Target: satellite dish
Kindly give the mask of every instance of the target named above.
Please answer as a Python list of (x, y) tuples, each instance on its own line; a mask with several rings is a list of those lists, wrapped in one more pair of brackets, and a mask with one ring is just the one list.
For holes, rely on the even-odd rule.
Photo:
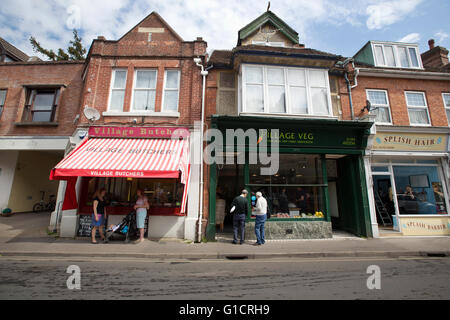
[(85, 106), (84, 110), (84, 114), (89, 121), (92, 122), (96, 121), (100, 119), (100, 113), (96, 109), (91, 107)]

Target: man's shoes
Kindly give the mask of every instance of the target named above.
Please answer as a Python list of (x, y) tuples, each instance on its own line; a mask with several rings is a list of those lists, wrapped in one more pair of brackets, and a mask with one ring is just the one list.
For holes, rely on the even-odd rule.
[(244, 244), (244, 241), (240, 241), (240, 245)]
[(257, 242), (252, 245), (256, 246), (261, 246), (262, 244)]
[(232, 241), (232, 244), (237, 245), (237, 242), (236, 241)]

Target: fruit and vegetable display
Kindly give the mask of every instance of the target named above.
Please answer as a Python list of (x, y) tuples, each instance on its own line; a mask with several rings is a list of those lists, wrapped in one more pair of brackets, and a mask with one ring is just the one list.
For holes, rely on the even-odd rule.
[(324, 218), (324, 215), (322, 211), (317, 211), (314, 213), (302, 213), (298, 215), (290, 216), (289, 214), (285, 213), (279, 213), (274, 216), (277, 218), (293, 218), (297, 219), (308, 218)]

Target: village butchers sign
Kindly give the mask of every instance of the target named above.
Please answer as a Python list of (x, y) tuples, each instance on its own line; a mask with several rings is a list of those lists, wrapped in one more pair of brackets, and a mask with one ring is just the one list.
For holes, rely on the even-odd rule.
[(375, 135), (372, 150), (413, 151), (447, 152), (447, 142), (448, 136), (444, 134), (428, 134), (406, 133), (396, 133), (382, 132)]
[(184, 138), (189, 137), (190, 134), (188, 128), (178, 127), (125, 127), (103, 126), (94, 126), (89, 128), (89, 132), (88, 133), (89, 137), (117, 138), (160, 138), (158, 139), (167, 138)]

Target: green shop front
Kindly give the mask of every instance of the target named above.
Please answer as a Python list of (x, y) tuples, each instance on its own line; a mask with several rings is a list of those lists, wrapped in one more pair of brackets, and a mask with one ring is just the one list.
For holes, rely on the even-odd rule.
[[(260, 191), (267, 200), (270, 214), (266, 224), (266, 239), (312, 239), (331, 238), (334, 230), (342, 230), (361, 237), (372, 237), (368, 197), (363, 158), (372, 122), (340, 121), (333, 119), (296, 119), (250, 116), (223, 116), (213, 115), (211, 121), (211, 127), (219, 130), (223, 136), (222, 155), (229, 160), (217, 161), (210, 164), (209, 207), (209, 216), (206, 232), (207, 238), (211, 240), (220, 235), (231, 232), (232, 216), (229, 212), (232, 199), (244, 188), (249, 191), (249, 212), (246, 225), (246, 240), (255, 239), (254, 230), (254, 218), (251, 213), (251, 208), (255, 203), (254, 193)], [(261, 175), (261, 168), (268, 168), (268, 164), (254, 159), (261, 146), (267, 145), (269, 152), (274, 141), (278, 141), (278, 170), (272, 175)], [(259, 135), (256, 142), (248, 136), (243, 140), (225, 138), (230, 131), (240, 129), (244, 132), (254, 129)], [(268, 154), (272, 161), (277, 158), (275, 154)]]

